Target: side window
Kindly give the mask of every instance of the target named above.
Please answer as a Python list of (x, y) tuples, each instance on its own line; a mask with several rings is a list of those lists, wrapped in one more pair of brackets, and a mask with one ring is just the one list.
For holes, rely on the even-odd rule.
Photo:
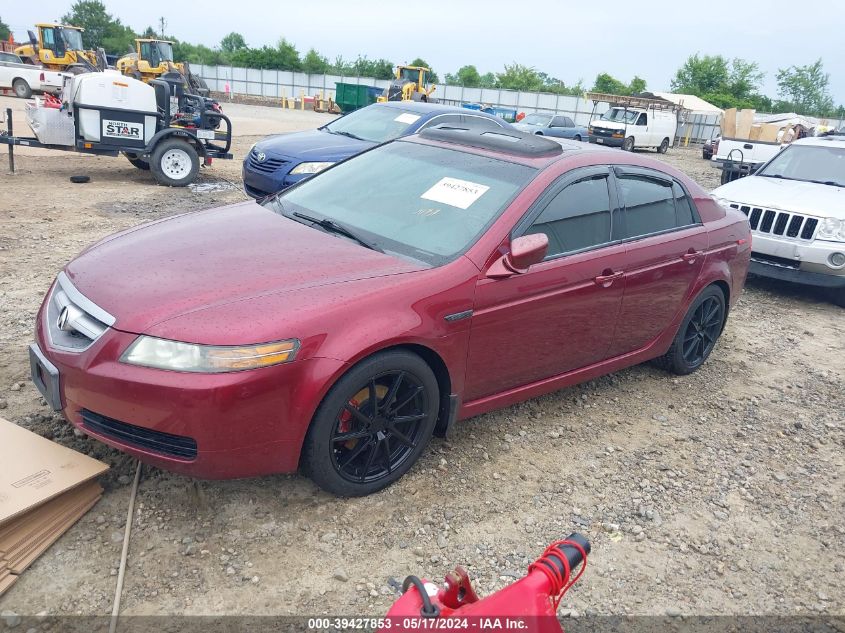
[(677, 215), (677, 226), (686, 226), (698, 223), (699, 221), (697, 212), (694, 211), (694, 203), (684, 188), (675, 182), (673, 186), (675, 196)]
[(53, 28), (43, 28), (42, 33), (43, 47), (52, 51), (55, 52), (55, 32)]
[(641, 113), (637, 122), (636, 125), (641, 126), (647, 126), (648, 124), (647, 114), (645, 113)]
[(572, 119), (568, 117), (564, 117), (564, 125), (567, 127), (575, 127), (575, 123)]
[(677, 223), (673, 190), (671, 183), (642, 176), (625, 174), (617, 178), (625, 210), (626, 237), (629, 238), (647, 235), (675, 228)]
[(554, 116), (550, 124), (550, 127), (565, 127), (566, 125), (565, 121), (565, 117), (561, 116)]
[(495, 130), (501, 132), (503, 126), (499, 124), (496, 120), (484, 117), (468, 115), (463, 116), (464, 123), (476, 129)]
[(552, 199), (525, 233), (529, 234), (544, 233), (549, 237), (548, 257), (585, 249), (601, 245), (610, 242), (611, 216), (607, 177), (603, 175), (578, 181), (567, 186)]
[(461, 126), (463, 122), (463, 117), (459, 113), (454, 115), (442, 115), (434, 118), (421, 127), (419, 131), (429, 128), (441, 125), (454, 126)]

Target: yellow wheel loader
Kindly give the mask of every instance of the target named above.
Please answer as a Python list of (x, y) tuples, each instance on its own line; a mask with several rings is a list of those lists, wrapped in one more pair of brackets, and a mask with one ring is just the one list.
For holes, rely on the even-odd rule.
[(144, 38), (135, 40), (135, 51), (120, 58), (116, 63), (116, 69), (123, 74), (145, 82), (160, 78), (164, 75), (171, 73), (177, 73), (183, 77), (186, 85), (190, 92), (204, 96), (208, 95), (208, 88), (203, 79), (192, 74), (188, 62), (174, 62), (173, 49), (173, 42), (159, 39)]
[(377, 102), (396, 101), (432, 101), (430, 96), (436, 87), (430, 84), (430, 68), (400, 65), (396, 67), (395, 77), (385, 90), (383, 95), (378, 97)]
[(82, 38), (83, 29), (74, 26), (50, 23), (35, 24), (36, 32), (28, 31), (30, 43), (16, 48), (14, 52), (27, 63), (43, 66), (47, 70), (75, 73), (102, 71), (106, 66), (105, 54), (102, 50), (96, 51), (84, 49)]

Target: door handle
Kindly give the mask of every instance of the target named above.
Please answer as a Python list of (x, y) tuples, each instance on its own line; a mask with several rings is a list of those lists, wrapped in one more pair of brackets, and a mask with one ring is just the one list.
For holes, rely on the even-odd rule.
[(614, 281), (623, 277), (624, 273), (623, 271), (613, 272), (609, 269), (603, 271), (602, 275), (597, 276), (594, 280), (597, 286), (598, 285), (606, 288), (611, 286)]
[(703, 255), (703, 251), (695, 251), (691, 249), (689, 252), (685, 253), (681, 256), (683, 260), (688, 263), (693, 264), (697, 258)]

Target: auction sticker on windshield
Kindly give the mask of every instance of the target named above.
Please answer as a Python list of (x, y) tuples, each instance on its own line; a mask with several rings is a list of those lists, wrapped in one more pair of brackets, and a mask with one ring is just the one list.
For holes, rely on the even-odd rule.
[(479, 184), (464, 180), (448, 177), (444, 177), (420, 196), (423, 199), (439, 202), (462, 209), (466, 209), (482, 196), (485, 192), (489, 190), (489, 186)]
[(408, 124), (412, 124), (416, 122), (421, 116), (408, 113), (403, 113), (395, 117), (394, 121), (403, 123)]

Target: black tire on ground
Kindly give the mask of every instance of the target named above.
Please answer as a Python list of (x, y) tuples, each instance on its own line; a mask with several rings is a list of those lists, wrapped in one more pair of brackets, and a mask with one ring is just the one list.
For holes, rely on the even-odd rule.
[(694, 372), (706, 361), (713, 349), (722, 331), (726, 316), (726, 300), (722, 290), (718, 286), (712, 285), (704, 289), (692, 303), (669, 349), (665, 355), (654, 360), (656, 364), (666, 370), (679, 375), (685, 375)]
[(623, 141), (622, 148), (625, 151), (633, 151), (634, 147), (634, 137), (628, 137)]
[(668, 138), (664, 138), (660, 145), (657, 149), (656, 151), (661, 154), (665, 154), (667, 151), (669, 147), (670, 142)]
[(576, 134), (573, 138), (573, 140), (580, 142), (582, 139), (582, 137), (581, 136)]
[(727, 170), (723, 169), (721, 173), (720, 180), (720, 184), (724, 185), (733, 180), (732, 176), (731, 178), (731, 173)]
[(406, 351), (396, 350), (376, 354), (358, 363), (334, 384), (316, 411), (303, 444), (301, 463), (304, 472), (320, 487), (333, 494), (345, 497), (368, 495), (384, 488), (402, 477), (417, 460), (432, 436), (439, 409), (439, 392), (437, 380), (429, 366), (418, 355)]
[(69, 177), (70, 182), (77, 184), (87, 183), (90, 182), (90, 176), (84, 175), (75, 175)]
[(30, 87), (24, 79), (18, 78), (13, 81), (13, 91), (17, 97), (27, 99), (32, 95), (32, 91)]
[(829, 295), (832, 302), (836, 305), (845, 308), (845, 288), (836, 288), (830, 290)]
[(173, 138), (161, 140), (155, 147), (150, 158), (150, 168), (157, 182), (162, 185), (179, 187), (188, 185), (195, 180), (200, 166), (199, 156), (195, 147), (184, 140)]
[(124, 154), (131, 164), (137, 168), (145, 171), (150, 170), (150, 164), (148, 160), (141, 158), (136, 154), (128, 153), (124, 153)]

